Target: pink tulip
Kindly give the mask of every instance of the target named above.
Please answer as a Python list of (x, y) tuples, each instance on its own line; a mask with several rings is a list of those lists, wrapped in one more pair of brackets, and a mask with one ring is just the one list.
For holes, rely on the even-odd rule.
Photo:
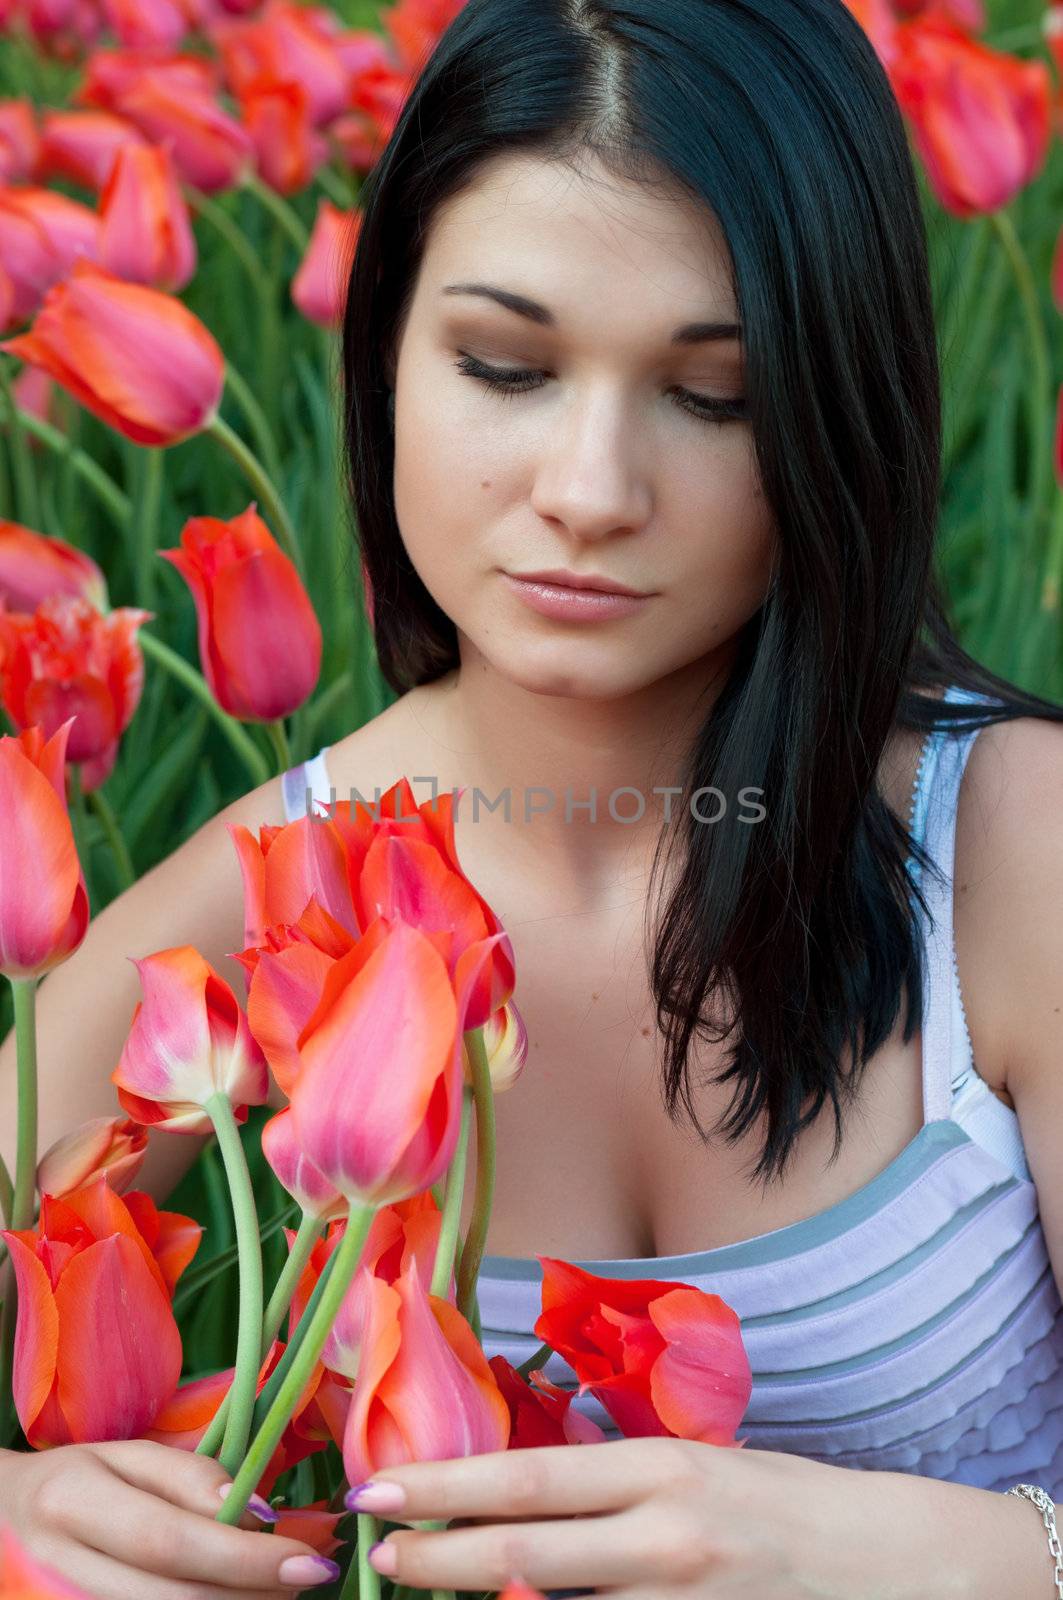
[(130, 120), (151, 143), (170, 143), (175, 166), (183, 181), (211, 194), (237, 185), (254, 165), (254, 148), (246, 129), (208, 93), (184, 85), (171, 74), (148, 68), (116, 94), (113, 109)]
[(261, 1134), (261, 1147), (264, 1156), (281, 1185), (298, 1203), (303, 1212), (328, 1220), (346, 1216), (349, 1207), (341, 1194), (328, 1183), (304, 1153), (295, 1137), (291, 1109), (287, 1108), (280, 1111), (263, 1126)]
[(27, 98), (0, 101), (0, 181), (4, 184), (27, 181), (35, 176), (40, 152), (40, 137), (33, 103)]
[(100, 222), (87, 206), (45, 188), (0, 188), (0, 260), (14, 287), (14, 301), (7, 324), (22, 321), (35, 312), (46, 291), (64, 277), (79, 258), (92, 262), (98, 258)]
[(99, 109), (48, 109), (43, 113), (40, 165), (41, 178), (64, 177), (93, 190), (103, 189), (118, 150), (136, 145), (147, 147), (147, 142), (131, 122), (108, 111)]
[(317, 126), (340, 114), (347, 106), (351, 74), (339, 47), (343, 35), (341, 25), (333, 12), (322, 6), (293, 4), (288, 0), (270, 0), (258, 17), (251, 20), (218, 24), (211, 33), (221, 56), (231, 91), (240, 96), (257, 78), (290, 79), (302, 85), (307, 92), (312, 121)]
[(174, 292), (186, 287), (196, 270), (197, 250), (188, 209), (168, 147), (131, 143), (118, 152), (100, 200), (100, 259), (103, 265), (121, 278)]
[(0, 1596), (5, 1600), (92, 1600), (82, 1589), (76, 1588), (51, 1569), (41, 1565), (26, 1552), (8, 1529), (0, 1528)]
[(292, 281), (291, 296), (298, 309), (309, 320), (327, 327), (338, 326), (342, 320), (347, 284), (361, 223), (361, 213), (357, 211), (342, 211), (326, 198), (318, 202), (317, 215), (307, 251)]
[(188, 32), (188, 19), (178, 0), (101, 0), (101, 7), (109, 27), (124, 48), (174, 49)]
[(230, 1100), (237, 1121), (246, 1120), (247, 1106), (264, 1104), (269, 1089), (265, 1061), (230, 986), (194, 948), (187, 945), (164, 950), (135, 961), (145, 998), (137, 1004), (118, 1067), (112, 1074), (121, 1106), (135, 1121), (182, 1133), (209, 1133), (214, 1125), (204, 1108), (219, 1093)]
[(58, 538), (47, 536), (14, 522), (0, 520), (0, 597), (11, 610), (33, 612), (44, 599), (57, 594), (78, 595), (100, 611), (108, 608), (108, 600), (105, 576), (95, 561), (84, 552)]
[(259, 172), (264, 181), (281, 194), (290, 195), (305, 188), (328, 156), (328, 144), (313, 126), (309, 93), (303, 85), (292, 79), (258, 79), (243, 91), (240, 98), (244, 124), (255, 146)]
[(109, 49), (96, 51), (85, 64), (80, 87), (75, 97), (80, 104), (116, 111), (123, 95), (137, 86), (149, 72), (156, 82), (165, 82), (174, 93), (213, 95), (220, 86), (220, 75), (216, 63), (205, 55), (181, 54), (162, 55), (156, 50), (132, 49), (118, 50)]

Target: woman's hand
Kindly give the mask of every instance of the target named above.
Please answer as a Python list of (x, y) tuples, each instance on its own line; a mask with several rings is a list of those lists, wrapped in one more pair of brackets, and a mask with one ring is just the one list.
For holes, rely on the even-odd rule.
[(0, 1522), (10, 1526), (29, 1553), (100, 1600), (286, 1600), (294, 1593), (331, 1580), (338, 1569), (303, 1543), (254, 1531), (260, 1525), (248, 1514), (236, 1528), (213, 1521), (222, 1503), (218, 1488), (232, 1480), (216, 1461), (149, 1441), (118, 1441), (109, 1443), (63, 1446), (37, 1453), (0, 1452)]
[(932, 1556), (941, 1539), (934, 1483), (891, 1472), (864, 1473), (810, 1461), (795, 1455), (654, 1437), (572, 1446), (531, 1448), (383, 1469), (374, 1483), (401, 1485), (408, 1493), (398, 1509), (366, 1502), (364, 1510), (393, 1522), (462, 1521), (460, 1528), (391, 1532), (380, 1549), (394, 1555), (393, 1565), (372, 1557), (373, 1567), (416, 1589), (500, 1590), (517, 1579), (542, 1591), (583, 1588), (636, 1600), (866, 1600), (888, 1593), (934, 1593), (917, 1582), (937, 1569)]

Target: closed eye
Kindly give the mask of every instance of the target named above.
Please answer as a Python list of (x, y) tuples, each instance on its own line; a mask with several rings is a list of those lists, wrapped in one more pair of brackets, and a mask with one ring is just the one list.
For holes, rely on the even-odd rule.
[[(459, 352), (460, 358), (454, 364), (460, 372), (483, 383), (486, 390), (503, 398), (540, 388), (549, 374), (542, 369), (502, 368), (492, 366), (465, 352)], [(747, 405), (744, 397), (718, 398), (698, 394), (677, 385), (670, 392), (676, 396), (677, 404), (701, 420), (717, 425), (747, 419)]]

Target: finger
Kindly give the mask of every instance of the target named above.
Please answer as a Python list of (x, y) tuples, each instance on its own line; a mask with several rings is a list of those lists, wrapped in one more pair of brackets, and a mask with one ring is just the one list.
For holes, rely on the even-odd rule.
[[(109, 1505), (104, 1495), (90, 1492), (67, 1509), (60, 1532), (120, 1562), (166, 1578), (219, 1583), (231, 1592), (289, 1590), (324, 1582), (338, 1576), (339, 1569), (302, 1542), (231, 1527), (160, 1500), (157, 1496), (111, 1475), (110, 1484), (122, 1487), (111, 1494)], [(97, 1507), (108, 1504), (108, 1515), (100, 1517)]]
[(516, 1582), (542, 1590), (584, 1586), (617, 1585), (662, 1577), (651, 1543), (643, 1536), (645, 1523), (633, 1513), (620, 1513), (608, 1517), (520, 1523), (444, 1531), (405, 1530), (388, 1535), (381, 1548), (395, 1552), (394, 1564), (381, 1565), (379, 1554), (370, 1563), (396, 1582), (423, 1589), (502, 1590)]
[[(48, 1565), (98, 1600), (234, 1600), (234, 1590), (211, 1583), (189, 1585), (121, 1564), (105, 1554), (64, 1540), (48, 1553)], [(256, 1591), (242, 1591), (238, 1600), (291, 1600), (291, 1589), (270, 1588)]]
[(368, 1494), (365, 1485), (354, 1486), (346, 1498), (347, 1509), (385, 1515), (388, 1520), (407, 1523), (479, 1516), (497, 1521), (534, 1517), (581, 1515), (621, 1509), (645, 1498), (650, 1484), (662, 1483), (670, 1472), (684, 1469), (677, 1451), (682, 1442), (671, 1438), (648, 1439), (637, 1437), (576, 1446), (537, 1447), (389, 1467), (371, 1481), (375, 1485), (397, 1486), (402, 1492), (402, 1505)]
[[(94, 1445), (93, 1450), (108, 1467), (133, 1486), (144, 1489), (175, 1505), (214, 1519), (222, 1503), (223, 1491), (232, 1483), (231, 1475), (214, 1459), (146, 1440), (133, 1440)], [(276, 1520), (273, 1516), (255, 1515), (249, 1510), (242, 1515), (239, 1525), (248, 1530), (260, 1529), (263, 1521)], [(267, 1503), (255, 1497), (260, 1512), (266, 1511)]]

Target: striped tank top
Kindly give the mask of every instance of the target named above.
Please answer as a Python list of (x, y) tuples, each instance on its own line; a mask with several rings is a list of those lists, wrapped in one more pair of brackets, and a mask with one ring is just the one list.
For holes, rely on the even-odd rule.
[[(924, 1121), (917, 1135), (886, 1168), (852, 1195), (804, 1220), (728, 1246), (664, 1257), (579, 1260), (576, 1264), (600, 1276), (689, 1284), (723, 1297), (738, 1314), (754, 1380), (748, 1407), (736, 1433), (751, 1447), (784, 1451), (839, 1466), (918, 1473), (1000, 1492), (1020, 1480), (1039, 1482), (1054, 1499), (1063, 1500), (1063, 1308), (1052, 1271), (1016, 1114), (994, 1095), (974, 1066), (954, 954), (952, 882), (957, 805), (962, 775), (978, 729), (956, 735), (940, 729), (928, 735), (920, 759), (908, 828), (938, 869), (922, 878), (912, 857), (907, 868), (927, 899), (929, 919), (913, 900), (924, 940), (922, 1055)], [(541, 1311), (541, 1268), (535, 1259), (485, 1255), (478, 1284), (484, 1351), (520, 1365), (539, 1347), (532, 1328)], [(326, 805), (333, 798), (324, 759), (327, 749), (284, 776), (288, 818), (306, 814), (308, 789)], [(572, 1403), (614, 1439), (620, 1430), (589, 1393)], [(554, 1353), (544, 1375), (569, 1391), (579, 1387), (572, 1367)], [(953, 686), (946, 699), (983, 703), (982, 697)]]

